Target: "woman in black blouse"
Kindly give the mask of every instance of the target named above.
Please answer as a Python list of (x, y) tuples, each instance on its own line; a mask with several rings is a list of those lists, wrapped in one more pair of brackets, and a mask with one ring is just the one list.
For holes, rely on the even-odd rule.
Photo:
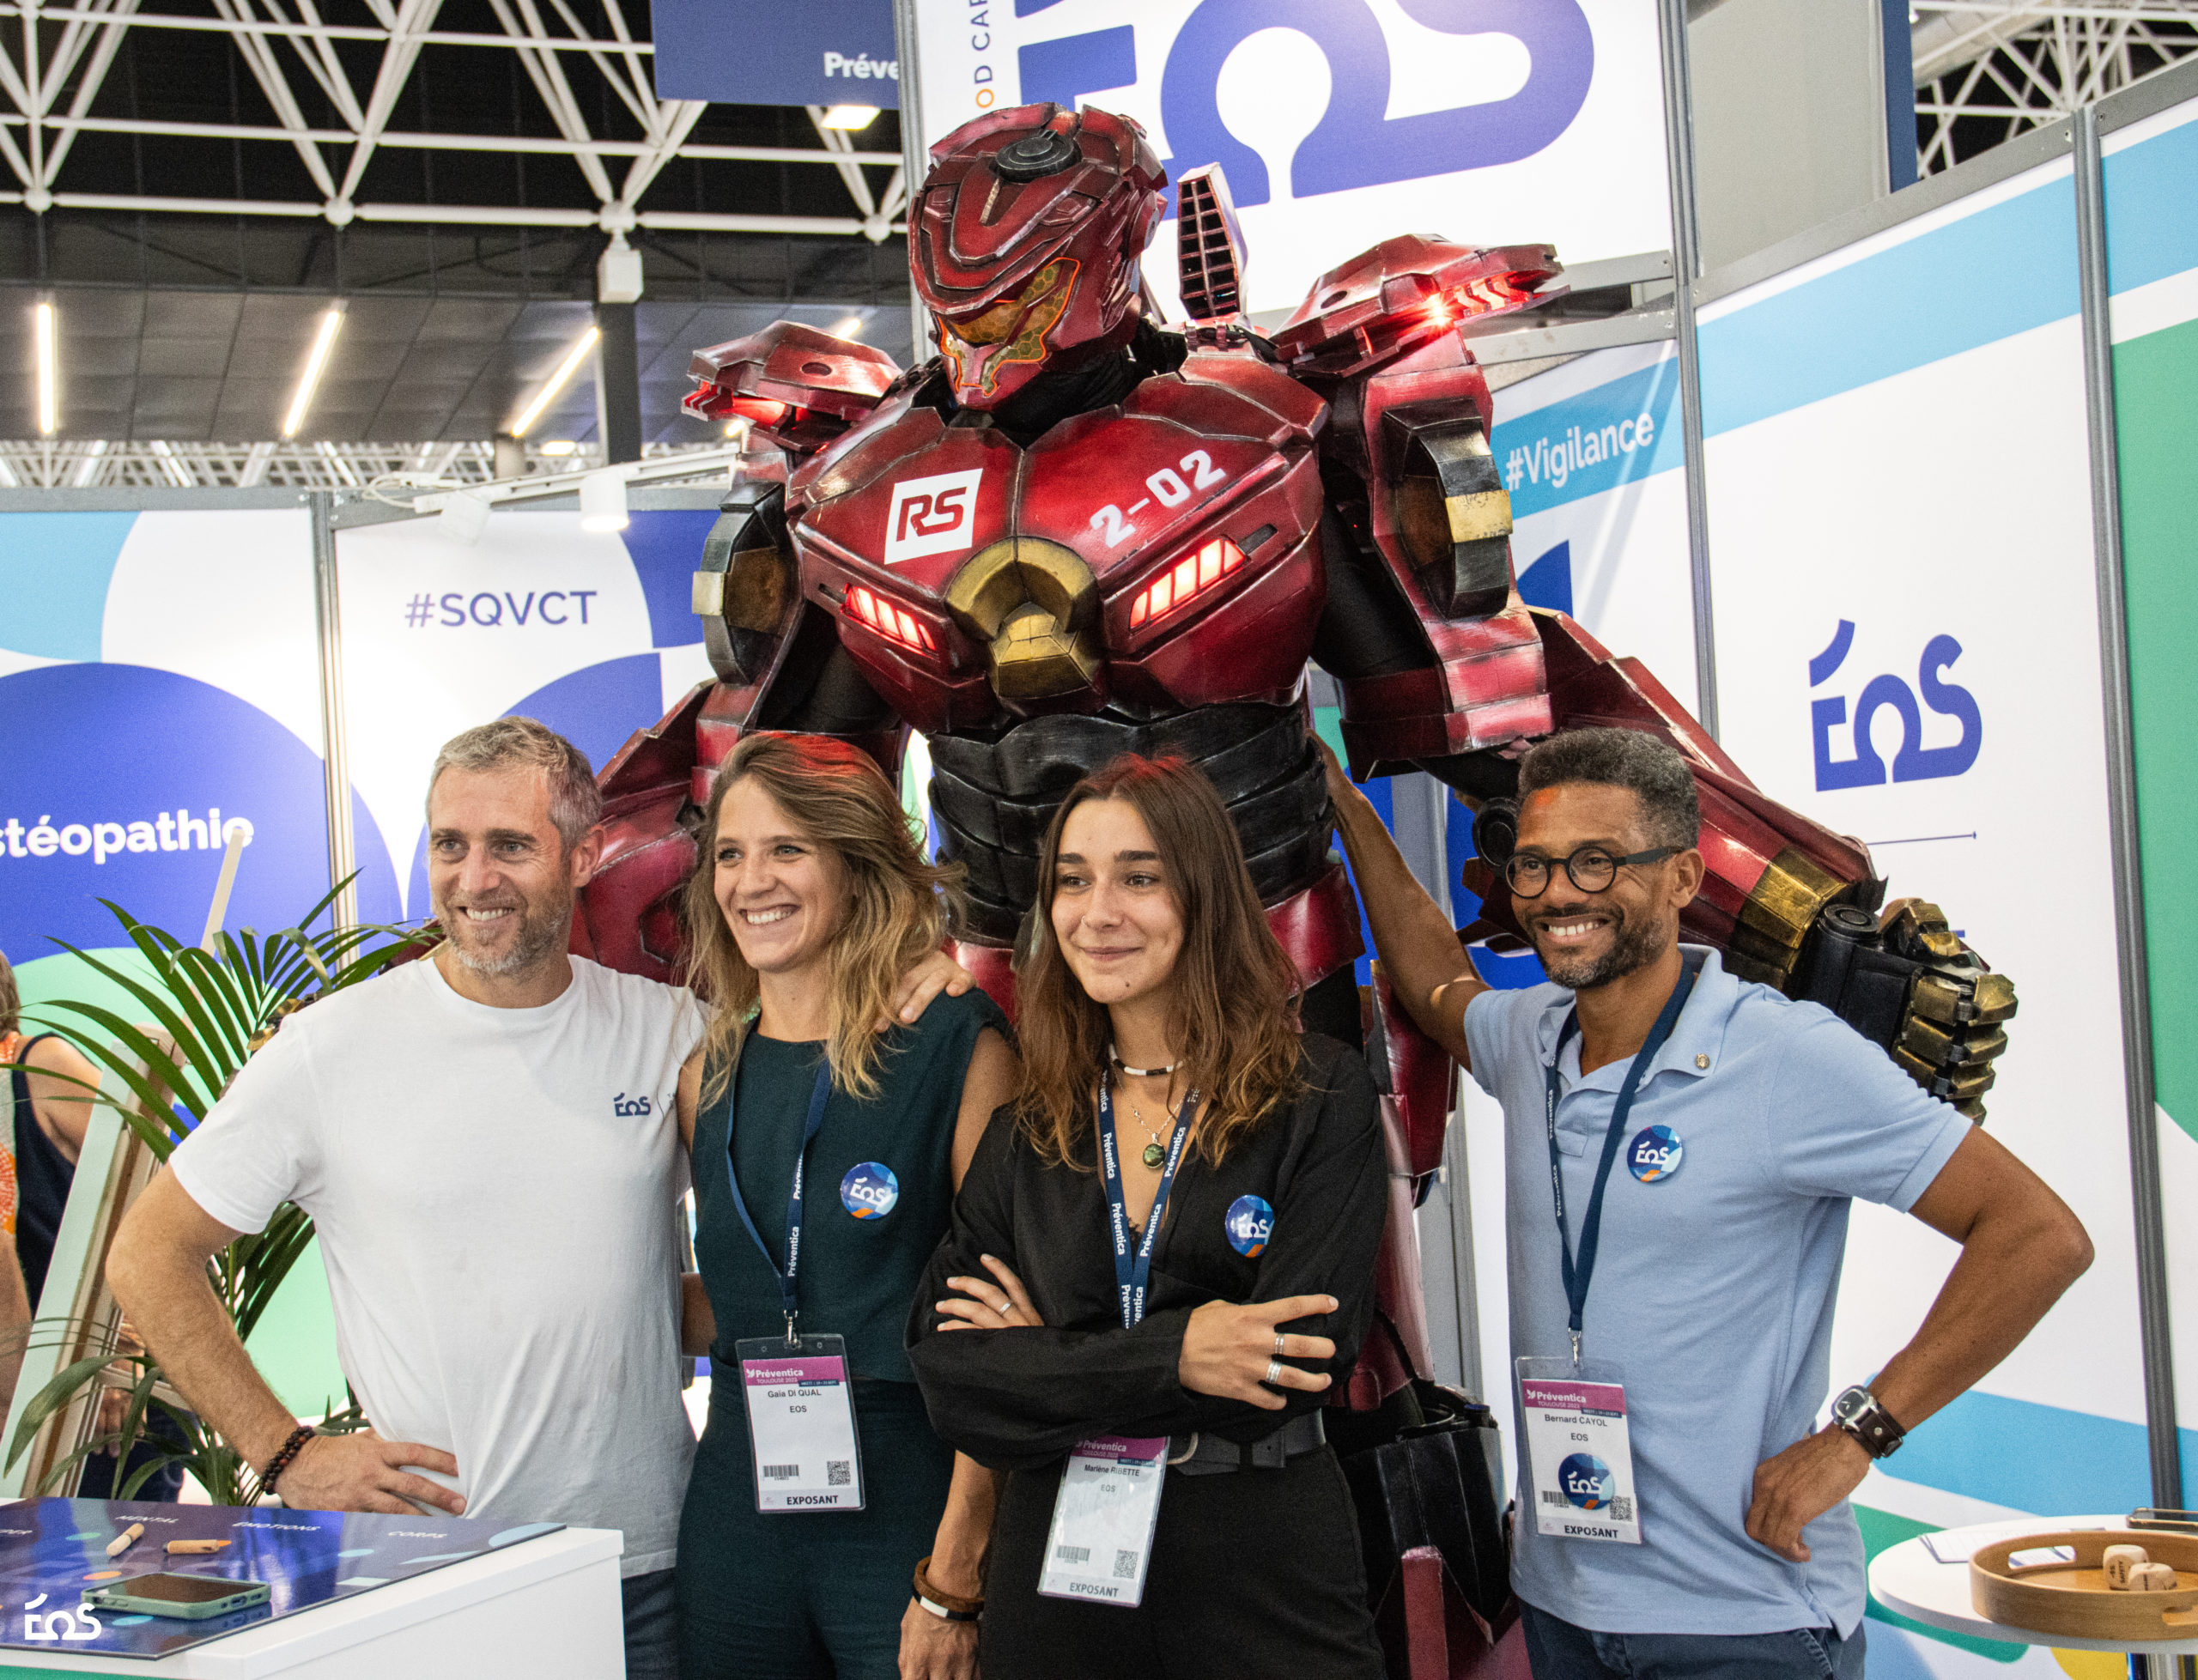
[[(1017, 981), (1023, 1080), (981, 1141), (911, 1318), (910, 1358), (938, 1435), (1005, 1477), (994, 1534), (979, 1659), (987, 1680), (1101, 1677), (1379, 1680), (1384, 1667), (1369, 1613), (1351, 1500), (1320, 1422), (1324, 1395), (1350, 1368), (1369, 1318), (1386, 1188), (1375, 1089), (1357, 1052), (1294, 1028), (1295, 973), (1262, 913), (1227, 813), (1209, 782), (1181, 761), (1124, 758), (1072, 789), (1054, 821), (1041, 858), (1038, 914)], [(1138, 1502), (1158, 1488), (1149, 1531)]]

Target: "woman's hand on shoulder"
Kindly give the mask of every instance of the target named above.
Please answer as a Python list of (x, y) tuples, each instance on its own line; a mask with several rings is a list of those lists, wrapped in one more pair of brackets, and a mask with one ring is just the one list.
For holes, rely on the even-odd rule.
[(888, 1006), (889, 1013), (877, 1021), (877, 1030), (884, 1031), (896, 1024), (913, 1024), (942, 992), (955, 998), (965, 994), (976, 984), (975, 977), (944, 951), (934, 951), (922, 958), (901, 976)]
[(1335, 1343), (1327, 1337), (1282, 1333), (1278, 1325), (1333, 1313), (1339, 1307), (1336, 1298), (1325, 1295), (1302, 1295), (1270, 1301), (1241, 1305), (1216, 1301), (1193, 1310), (1187, 1325), (1179, 1360), (1179, 1380), (1185, 1390), (1248, 1403), (1266, 1410), (1282, 1410), (1288, 1402), (1274, 1387), (1318, 1392), (1327, 1390), (1333, 1381), (1329, 1374), (1309, 1372), (1284, 1362), (1292, 1359), (1325, 1361), (1335, 1357)]
[(991, 1255), (981, 1256), (981, 1263), (992, 1277), (984, 1278), (964, 1276), (950, 1277), (945, 1283), (956, 1294), (935, 1303), (935, 1308), (946, 1321), (938, 1326), (943, 1331), (974, 1328), (1043, 1327), (1043, 1320), (1032, 1305), (1022, 1281), (1005, 1263)]

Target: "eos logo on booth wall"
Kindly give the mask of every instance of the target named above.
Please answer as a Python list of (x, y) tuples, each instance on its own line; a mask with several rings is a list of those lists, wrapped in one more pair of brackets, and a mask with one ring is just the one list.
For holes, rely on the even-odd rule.
[(906, 480), (893, 485), (883, 559), (889, 564), (970, 546), (981, 468)]
[[(1891, 707), (1902, 719), (1902, 737), (1891, 767), (1891, 781), (1905, 782), (1958, 776), (1973, 766), (1981, 749), (1982, 729), (1980, 710), (1973, 695), (1964, 688), (1942, 680), (1941, 674), (1962, 657), (1962, 645), (1952, 635), (1940, 634), (1928, 641), (1920, 658), (1915, 690), (1901, 677), (1884, 673), (1866, 682), (1855, 705), (1851, 726), (1852, 755), (1840, 760), (1832, 756), (1831, 731), (1849, 722), (1849, 701), (1842, 695), (1811, 701), (1814, 783), (1819, 791), (1878, 785), (1887, 782), (1887, 767), (1871, 741), (1871, 725), (1879, 710)], [(1842, 618), (1831, 644), (1808, 663), (1812, 689), (1828, 681), (1846, 660), (1855, 637), (1856, 625)], [(1922, 744), (1923, 724), (1918, 690), (1924, 706), (1960, 723), (1960, 737), (1950, 745), (1928, 749)]]
[[(1325, 112), (1290, 161), (1290, 195), (1308, 197), (1515, 162), (1543, 150), (1569, 128), (1587, 100), (1596, 61), (1593, 33), (1578, 0), (1539, 0), (1533, 5), (1493, 6), (1460, 0), (1401, 0), (1402, 9), (1422, 28), (1463, 36), (1494, 30), (1517, 39), (1531, 66), (1524, 84), (1507, 98), (1391, 117), (1391, 48), (1373, 8), (1363, 0), (1238, 0), (1193, 6), (1173, 37), (1158, 74), (1162, 118), (1173, 156), (1164, 164), (1171, 182), (1188, 168), (1220, 161), (1239, 209), (1267, 203), (1275, 195), (1264, 160), (1223, 123), (1217, 94), (1223, 65), (1243, 42), (1265, 30), (1290, 30), (1308, 38), (1327, 62), (1331, 83)], [(1154, 68), (1140, 62), (1132, 23), (1021, 45), (1017, 66), (1022, 102), (1075, 105), (1078, 97), (1140, 84)], [(1017, 0), (1017, 17), (1050, 9), (1060, 0)], [(980, 93), (993, 72), (980, 64)]]

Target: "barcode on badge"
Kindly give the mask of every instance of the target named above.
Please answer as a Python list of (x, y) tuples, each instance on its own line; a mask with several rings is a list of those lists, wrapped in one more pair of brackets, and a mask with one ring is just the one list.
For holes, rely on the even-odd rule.
[(828, 1487), (852, 1486), (852, 1473), (851, 1460), (829, 1460), (827, 1465), (828, 1478)]
[(1634, 1501), (1629, 1496), (1614, 1497), (1612, 1502), (1612, 1513), (1614, 1519), (1622, 1523), (1634, 1519)]
[(1569, 1505), (1570, 1501), (1561, 1491), (1551, 1489), (1543, 1489), (1539, 1495), (1541, 1501), (1545, 1505), (1562, 1507)]
[(1115, 1578), (1124, 1580), (1135, 1580), (1140, 1552), (1130, 1550), (1117, 1550), (1114, 1574)]
[(765, 1465), (762, 1466), (762, 1474), (765, 1481), (792, 1480), (798, 1479), (800, 1466), (796, 1465)]
[(1080, 1565), (1089, 1562), (1091, 1550), (1087, 1546), (1073, 1546), (1063, 1544), (1055, 1546), (1055, 1557), (1057, 1562), (1073, 1565)]

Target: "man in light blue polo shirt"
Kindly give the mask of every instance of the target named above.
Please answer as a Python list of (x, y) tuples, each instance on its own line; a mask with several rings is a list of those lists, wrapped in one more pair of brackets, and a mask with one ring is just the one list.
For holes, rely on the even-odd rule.
[[(1447, 919), (1414, 880), (1374, 811), (1331, 760), (1330, 790), (1380, 952), (1400, 1001), (1504, 1107), (1514, 1411), (1522, 1450), (1512, 1569), (1537, 1680), (1721, 1680), (1744, 1676), (1861, 1677), (1865, 1554), (1847, 1499), (1873, 1460), (1999, 1363), (2090, 1262), (2089, 1240), (2065, 1204), (1997, 1143), (1917, 1085), (1828, 1010), (1727, 974), (1715, 950), (1678, 943), (1679, 917), (1703, 881), (1694, 778), (1680, 754), (1645, 732), (1600, 728), (1551, 737), (1521, 761), (1518, 840), (1505, 880), (1551, 983), (1518, 992), (1491, 991), (1466, 961)], [(1916, 1337), (1818, 1430), (1850, 1200), (1859, 1197), (1908, 1211), (1964, 1246)]]

